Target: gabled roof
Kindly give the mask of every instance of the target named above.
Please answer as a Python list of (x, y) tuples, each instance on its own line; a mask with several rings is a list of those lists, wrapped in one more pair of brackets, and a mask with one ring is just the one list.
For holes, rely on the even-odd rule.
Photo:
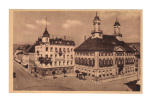
[(130, 52), (134, 52), (134, 50), (128, 46), (125, 42), (117, 40), (115, 36), (109, 35), (103, 35), (103, 39), (97, 38), (92, 39), (91, 37), (90, 37), (79, 46), (74, 50), (77, 51), (114, 51), (114, 48), (117, 46), (121, 46), (125, 51)]

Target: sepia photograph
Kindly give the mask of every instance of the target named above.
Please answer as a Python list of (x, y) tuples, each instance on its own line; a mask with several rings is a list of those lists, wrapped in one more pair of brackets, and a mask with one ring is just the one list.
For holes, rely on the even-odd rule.
[(14, 93), (142, 93), (143, 84), (142, 83), (143, 77), (142, 73), (143, 69), (142, 64), (142, 35), (143, 37), (142, 29), (142, 25), (143, 17), (142, 10), (102, 10), (100, 9), (90, 10), (91, 9), (83, 10), (29, 10), (9, 9), (9, 51), (10, 55), (9, 62), (9, 92)]

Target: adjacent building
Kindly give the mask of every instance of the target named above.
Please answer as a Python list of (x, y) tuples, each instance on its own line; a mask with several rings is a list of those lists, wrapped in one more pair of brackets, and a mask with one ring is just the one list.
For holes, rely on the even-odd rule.
[(117, 19), (116, 20), (115, 24), (113, 25), (114, 29), (114, 34), (112, 35), (108, 35), (104, 34), (100, 27), (101, 20), (100, 19), (98, 15), (96, 13), (95, 19), (94, 17), (93, 24), (94, 28), (91, 33), (91, 36), (86, 40), (79, 46), (76, 48), (75, 49), (75, 65), (74, 69), (77, 70), (79, 70), (81, 72), (86, 72), (88, 77), (91, 78), (99, 77), (97, 78), (100, 79), (105, 79), (109, 78), (116, 77), (119, 75), (124, 75), (133, 74), (135, 71), (135, 50), (133, 49), (126, 43), (122, 40), (122, 35), (120, 32), (121, 25)]
[(33, 45), (22, 45), (17, 48), (14, 53), (14, 59), (25, 67), (31, 69), (31, 65), (32, 66), (36, 65), (34, 64), (35, 58), (35, 54), (34, 56), (35, 52), (35, 44)]

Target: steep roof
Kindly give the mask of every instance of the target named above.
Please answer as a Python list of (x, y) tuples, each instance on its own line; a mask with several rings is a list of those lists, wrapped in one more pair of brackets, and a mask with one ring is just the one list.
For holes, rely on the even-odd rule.
[(123, 48), (124, 48), (125, 51), (130, 52), (134, 52), (134, 50), (128, 46), (125, 42), (117, 40), (115, 36), (107, 35), (103, 35), (103, 39), (97, 38), (92, 39), (90, 36), (86, 41), (85, 41), (78, 47), (74, 50), (77, 51), (114, 51), (114, 49), (117, 45), (117, 47), (120, 46)]
[(140, 43), (127, 43), (131, 48), (140, 53)]
[(50, 39), (50, 44), (53, 45), (62, 45), (75, 46), (75, 45), (74, 41), (68, 40), (64, 40), (60, 38), (59, 39), (57, 38), (55, 39)]
[(30, 45), (30, 47), (23, 52), (26, 54), (31, 53), (35, 53), (35, 48), (36, 42), (34, 45)]
[(115, 26), (121, 26), (119, 22), (117, 20), (114, 25)]
[(100, 20), (100, 18), (96, 15), (94, 19), (94, 22), (96, 20)]
[(43, 34), (43, 37), (50, 37), (49, 33), (48, 32), (46, 27), (45, 30)]

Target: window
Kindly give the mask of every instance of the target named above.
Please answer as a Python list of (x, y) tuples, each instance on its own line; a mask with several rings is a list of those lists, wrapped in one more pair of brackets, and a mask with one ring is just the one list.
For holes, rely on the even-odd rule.
[(59, 51), (61, 51), (61, 48), (59, 48)]
[(52, 62), (50, 62), (50, 65), (52, 65)]
[(57, 65), (57, 62), (55, 60), (55, 65)]
[(52, 46), (50, 49), (51, 53), (53, 50)]
[(67, 58), (69, 58), (69, 55), (67, 55)]
[(67, 50), (69, 52), (70, 52), (68, 47)]
[(48, 55), (46, 53), (45, 57), (48, 58)]
[(59, 65), (61, 65), (61, 62), (59, 62)]
[(71, 59), (73, 59), (73, 55), (71, 55)]
[(67, 61), (67, 65), (69, 65), (69, 61)]
[(57, 49), (58, 48), (55, 48), (55, 52), (58, 52)]
[(63, 51), (66, 52), (66, 50), (67, 49), (63, 48)]
[(65, 58), (65, 55), (63, 55), (63, 58)]
[(52, 59), (52, 54), (50, 56)]
[(55, 54), (55, 58), (57, 58), (57, 54)]
[(39, 57), (39, 51), (37, 49), (37, 54)]
[(73, 48), (71, 48), (71, 52), (73, 52)]
[(46, 51), (48, 51), (48, 47), (46, 47)]
[(72, 66), (72, 62), (71, 60), (71, 64)]

